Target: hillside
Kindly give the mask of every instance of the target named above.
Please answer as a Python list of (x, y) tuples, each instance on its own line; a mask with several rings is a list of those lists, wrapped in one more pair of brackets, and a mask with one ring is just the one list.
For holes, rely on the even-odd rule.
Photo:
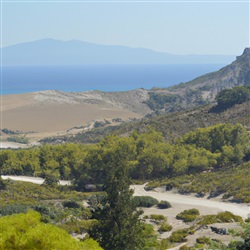
[(111, 93), (107, 93), (95, 91), (76, 93), (69, 93), (57, 91), (45, 91), (26, 94), (10, 95), (4, 95), (2, 98), (2, 104), (3, 127), (11, 130), (27, 132), (31, 131), (36, 132), (49, 132), (66, 130), (76, 126), (85, 126), (94, 121), (100, 119), (109, 119), (120, 118), (124, 120), (131, 118), (139, 118), (151, 111), (147, 106), (148, 105), (142, 103), (148, 96), (147, 91), (141, 90), (134, 90), (134, 91)]
[(250, 131), (250, 116), (249, 112), (250, 106), (250, 102), (246, 102), (234, 106), (222, 112), (212, 112), (213, 103), (211, 104), (189, 110), (160, 115), (148, 116), (136, 121), (132, 121), (115, 124), (112, 126), (105, 126), (93, 129), (89, 131), (78, 133), (73, 136), (61, 136), (46, 138), (41, 141), (51, 143), (67, 141), (67, 142), (90, 143), (94, 143), (98, 142), (106, 136), (110, 134), (117, 134), (122, 136), (130, 134), (134, 129), (142, 133), (147, 130), (148, 125), (157, 131), (162, 133), (166, 140), (173, 140), (185, 134), (198, 128), (202, 128), (214, 125), (220, 123), (229, 123), (233, 124), (240, 123), (244, 125)]
[(238, 56), (234, 62), (229, 65), (224, 67), (218, 71), (207, 74), (197, 78), (191, 81), (186, 83), (182, 83), (166, 89), (157, 89), (149, 92), (150, 98), (146, 103), (154, 110), (160, 110), (164, 112), (168, 112), (181, 110), (209, 103), (214, 100), (215, 96), (223, 89), (238, 86), (250, 84), (250, 48), (246, 48), (241, 56)]
[[(241, 56), (238, 56), (234, 62), (218, 71), (197, 78), (192, 81), (164, 89), (159, 89), (155, 88), (150, 90), (142, 89), (120, 92), (103, 92), (99, 91), (77, 92), (45, 91), (26, 94), (10, 95), (4, 95), (2, 98), (2, 116), (3, 128), (24, 133), (31, 133), (27, 136), (33, 137), (37, 140), (47, 137), (72, 134), (72, 129), (77, 128), (73, 134), (80, 132), (85, 132), (93, 128), (94, 122), (102, 122), (113, 125), (117, 125), (121, 122), (139, 119), (145, 116), (151, 116), (180, 111), (184, 113), (170, 115), (170, 117), (177, 117), (181, 114), (188, 118), (180, 117), (179, 124), (184, 123), (183, 127), (178, 125), (180, 131), (187, 131), (186, 123), (182, 121), (189, 118), (191, 122), (190, 128), (202, 127), (206, 126), (206, 122), (197, 123), (201, 114), (197, 114), (198, 118), (193, 119), (185, 113), (185, 110), (190, 110), (213, 102), (217, 93), (223, 89), (243, 85), (249, 84), (250, 69), (249, 65), (250, 59), (250, 49), (246, 48)], [(172, 128), (172, 135), (166, 137), (174, 137), (178, 130), (177, 128)], [(100, 138), (106, 133), (105, 129), (98, 132)], [(222, 119), (214, 114), (212, 121)], [(147, 120), (144, 119), (139, 123), (141, 127)], [(162, 125), (163, 129), (159, 129), (164, 133), (166, 126)], [(130, 125), (125, 125), (127, 132), (127, 127), (132, 126), (137, 126), (136, 124)], [(96, 136), (93, 137), (90, 141), (96, 141)], [(176, 121), (171, 123), (176, 125)], [(165, 119), (160, 116), (159, 119)], [(170, 123), (167, 120), (165, 124)], [(113, 130), (112, 127), (107, 130)]]

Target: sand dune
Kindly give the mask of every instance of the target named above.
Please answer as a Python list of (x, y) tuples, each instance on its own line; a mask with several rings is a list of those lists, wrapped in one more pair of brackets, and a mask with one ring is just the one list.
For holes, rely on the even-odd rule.
[[(39, 132), (53, 132), (65, 130), (77, 126), (85, 126), (92, 121), (106, 119), (119, 118), (126, 120), (129, 118), (139, 118), (141, 115), (113, 104), (106, 103), (99, 99), (99, 103), (87, 103), (79, 99), (66, 98), (66, 95), (62, 95), (60, 99), (56, 96), (57, 92), (48, 91), (43, 93), (43, 98), (42, 100), (40, 92), (34, 93), (1, 96), (2, 128), (6, 128), (12, 130), (20, 130), (26, 132), (32, 131)], [(47, 93), (47, 99), (44, 98)]]

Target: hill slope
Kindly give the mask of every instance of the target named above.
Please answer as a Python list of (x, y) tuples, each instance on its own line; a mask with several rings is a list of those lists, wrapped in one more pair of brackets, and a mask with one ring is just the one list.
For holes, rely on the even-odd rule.
[(176, 111), (201, 105), (214, 101), (215, 95), (223, 89), (238, 86), (250, 84), (250, 48), (246, 48), (241, 56), (238, 56), (234, 62), (218, 71), (211, 73), (205, 75), (197, 78), (189, 82), (173, 86), (166, 89), (162, 89), (156, 90), (149, 92), (150, 98), (147, 102), (150, 107), (154, 110), (172, 111)]

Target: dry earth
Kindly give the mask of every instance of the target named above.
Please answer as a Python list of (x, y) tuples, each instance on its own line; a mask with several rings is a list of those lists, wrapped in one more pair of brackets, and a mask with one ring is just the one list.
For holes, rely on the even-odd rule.
[(9, 95), (1, 95), (1, 120), (2, 128), (6, 128), (15, 131), (22, 131), (29, 138), (36, 140), (49, 136), (69, 134), (68, 130), (74, 127), (81, 127), (86, 128), (95, 121), (106, 119), (110, 121), (115, 118), (120, 118), (125, 121), (131, 118), (140, 118), (151, 111), (143, 102), (148, 98), (148, 94), (146, 90), (141, 89), (136, 90), (123, 92), (111, 92), (107, 93), (98, 91), (80, 92), (72, 92), (68, 93), (59, 91), (46, 91), (23, 94)]
[[(150, 196), (155, 198), (159, 200), (166, 200), (171, 203), (172, 207), (168, 209), (159, 209), (155, 207), (147, 208), (143, 208), (144, 212), (144, 215), (157, 214), (165, 215), (168, 219), (169, 224), (171, 224), (173, 228), (171, 232), (159, 234), (159, 238), (166, 238), (170, 236), (172, 231), (174, 231), (192, 226), (195, 223), (185, 223), (182, 221), (175, 218), (177, 214), (185, 210), (194, 208), (198, 209), (201, 215), (216, 214), (223, 211), (229, 211), (246, 219), (250, 214), (250, 204), (238, 204), (223, 202), (221, 200), (215, 199), (197, 198), (190, 195), (181, 195), (176, 193), (172, 191), (167, 191), (163, 188), (158, 188), (153, 191), (146, 191), (144, 188), (146, 184), (142, 185), (134, 185), (130, 187), (134, 190), (134, 195), (143, 196)], [(210, 226), (229, 229), (233, 229), (237, 231), (242, 231), (240, 224), (234, 222), (232, 223), (218, 223), (210, 225), (206, 228), (201, 228), (196, 231), (194, 235), (189, 235), (187, 238), (187, 243), (181, 244), (178, 246), (171, 249), (174, 250), (178, 250), (182, 245), (193, 246), (196, 242), (197, 237), (208, 237), (212, 239), (221, 240), (225, 244), (229, 244), (231, 240), (241, 240), (241, 238), (236, 236), (228, 235), (220, 235), (215, 233), (211, 231)]]

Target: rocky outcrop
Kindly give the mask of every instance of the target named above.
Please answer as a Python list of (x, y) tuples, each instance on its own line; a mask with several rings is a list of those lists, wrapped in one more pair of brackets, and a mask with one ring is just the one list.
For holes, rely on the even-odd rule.
[(37, 92), (34, 98), (37, 104), (40, 105), (43, 103), (50, 104), (80, 104), (84, 103), (89, 104), (97, 104), (104, 108), (112, 108), (116, 107), (125, 109), (136, 113), (145, 115), (151, 112), (151, 109), (144, 103), (149, 97), (148, 91), (144, 89), (138, 89), (134, 90), (121, 92), (104, 92), (98, 91), (76, 92), (66, 92), (53, 90)]
[(204, 75), (184, 84), (178, 85), (174, 89), (178, 91), (185, 89), (189, 88), (199, 90), (202, 92), (202, 97), (208, 100), (213, 100), (217, 93), (226, 88), (231, 88), (237, 86), (243, 85), (250, 84), (250, 48), (246, 48), (241, 56), (237, 56), (236, 60), (229, 65), (224, 67), (218, 71)]
[[(234, 62), (229, 65), (224, 67), (218, 71), (212, 73), (206, 74), (193, 80), (189, 82), (176, 85), (165, 89), (161, 89), (150, 91), (151, 100), (148, 100), (147, 103), (151, 104), (150, 106), (160, 107), (160, 110), (164, 112), (180, 111), (180, 110), (193, 108), (202, 105), (213, 102), (217, 94), (222, 90), (226, 88), (232, 88), (232, 87), (250, 84), (250, 48), (246, 48), (241, 56), (238, 56)], [(165, 103), (161, 103), (165, 95)], [(156, 95), (158, 95), (158, 99)]]

